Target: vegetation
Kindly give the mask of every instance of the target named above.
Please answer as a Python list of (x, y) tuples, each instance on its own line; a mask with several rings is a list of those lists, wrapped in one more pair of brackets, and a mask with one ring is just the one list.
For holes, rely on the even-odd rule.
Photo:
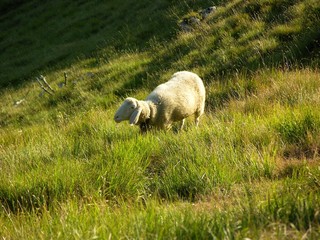
[[(190, 32), (181, 32), (177, 24), (182, 17), (211, 5), (213, 1), (141, 1), (132, 7), (132, 2), (100, 1), (70, 3), (62, 2), (21, 1), (0, 3), (1, 19), (0, 47), (5, 50), (1, 53), (0, 98), (1, 105), (0, 118), (0, 236), (4, 239), (107, 239), (111, 238), (120, 239), (212, 239), (320, 239), (320, 167), (319, 163), (320, 133), (320, 101), (319, 44), (320, 2), (315, 0), (284, 0), (216, 1), (217, 11)], [(113, 121), (114, 112), (123, 98), (129, 96), (143, 99), (155, 86), (169, 78), (172, 73), (184, 69), (196, 72), (204, 79), (207, 91), (206, 113), (200, 122), (199, 128), (195, 129), (192, 119), (188, 119), (185, 131), (152, 132), (142, 136), (137, 128), (123, 123), (116, 125)], [(52, 95), (43, 92), (35, 80), (42, 73), (55, 91)], [(67, 84), (63, 86), (64, 72), (68, 75)]]

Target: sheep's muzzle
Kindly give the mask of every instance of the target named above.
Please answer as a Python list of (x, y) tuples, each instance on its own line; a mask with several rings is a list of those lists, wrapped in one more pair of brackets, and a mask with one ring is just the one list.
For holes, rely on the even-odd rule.
[(116, 123), (120, 123), (122, 120), (120, 116), (116, 115), (114, 116), (114, 120)]

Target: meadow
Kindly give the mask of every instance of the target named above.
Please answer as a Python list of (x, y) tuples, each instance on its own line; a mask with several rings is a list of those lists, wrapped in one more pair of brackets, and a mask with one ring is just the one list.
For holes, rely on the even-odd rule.
[[(158, 1), (153, 5), (143, 1), (129, 11), (130, 1), (124, 1), (121, 7), (114, 1), (98, 4), (94, 1), (67, 5), (62, 0), (37, 6), (38, 1), (22, 2), (2, 18), (1, 25), (6, 27), (8, 35), (14, 31), (8, 27), (13, 22), (31, 18), (27, 25), (17, 28), (21, 33), (30, 32), (27, 37), (34, 47), (18, 51), (24, 43), (7, 38), (2, 32), (0, 46), (7, 49), (0, 58), (9, 58), (3, 66), (0, 94), (1, 109), (0, 116), (0, 235), (2, 239), (268, 239), (320, 239), (320, 167), (319, 163), (320, 131), (320, 94), (319, 43), (320, 3), (312, 0), (217, 1), (218, 11), (190, 32), (180, 32), (177, 22), (185, 16), (213, 3), (192, 1)], [(124, 98), (130, 96), (142, 99), (158, 84), (167, 80), (174, 72), (184, 69), (196, 72), (203, 78), (207, 92), (206, 110), (197, 129), (192, 118), (187, 119), (185, 130), (153, 131), (141, 136), (138, 127), (130, 127), (128, 123), (114, 124), (113, 114)], [(34, 79), (42, 73), (55, 91), (52, 95), (43, 92)], [(102, 19), (109, 19), (110, 28), (99, 26)], [(35, 38), (41, 34), (46, 37), (45, 29), (55, 29), (48, 37)], [(61, 36), (64, 26), (69, 26), (68, 34)], [(3, 9), (13, 8), (8, 2), (3, 2)], [(51, 14), (62, 7), (58, 18)], [(60, 52), (58, 47), (69, 42)], [(62, 86), (66, 72), (67, 84)], [(23, 61), (23, 69), (16, 62)], [(83, 31), (74, 30), (83, 25)]]

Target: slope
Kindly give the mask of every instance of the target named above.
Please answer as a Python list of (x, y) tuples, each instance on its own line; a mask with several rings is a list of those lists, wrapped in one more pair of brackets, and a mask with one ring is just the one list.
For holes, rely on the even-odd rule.
[[(320, 111), (319, 36), (319, 1), (234, 0), (217, 3), (217, 11), (189, 32), (181, 32), (177, 24), (185, 16), (198, 15), (197, 11), (209, 5), (199, 1), (164, 2), (156, 0), (153, 6), (145, 1), (136, 10), (125, 0), (123, 6), (113, 5), (133, 18), (131, 28), (122, 27), (122, 12), (112, 13), (120, 27), (105, 43), (99, 32), (93, 34), (90, 27), (86, 27), (90, 46), (77, 41), (86, 37), (70, 28), (70, 46), (65, 48), (68, 57), (56, 62), (56, 54), (48, 55), (48, 62), (39, 66), (32, 59), (33, 53), (38, 54), (36, 49), (8, 48), (12, 52), (26, 51), (27, 74), (16, 73), (26, 79), (22, 85), (20, 77), (10, 79), (12, 87), (1, 88), (0, 136), (0, 235), (9, 239), (87, 239), (91, 238), (168, 239), (299, 239), (304, 238), (319, 239), (320, 179), (319, 157), (320, 141)], [(182, 69), (196, 71), (204, 80), (207, 91), (206, 113), (201, 120), (197, 130), (188, 118), (185, 131), (152, 132), (141, 136), (138, 129), (124, 124), (116, 125), (112, 119), (115, 110), (123, 98), (129, 95), (143, 99), (153, 87), (167, 79), (174, 72)], [(78, 3), (69, 8), (62, 2), (44, 2), (41, 8), (37, 1), (19, 1), (14, 11), (10, 3), (3, 9), (11, 9), (13, 18), (29, 19), (33, 22), (32, 16), (24, 17), (27, 12), (48, 7), (57, 10), (54, 4), (61, 4), (60, 11), (71, 10), (81, 26), (91, 20), (84, 20), (87, 12), (91, 16), (95, 15)], [(41, 89), (35, 80), (42, 73), (55, 91), (49, 95)], [(104, 6), (111, 9), (112, 3), (97, 2), (81, 3), (98, 11)], [(47, 50), (65, 42), (50, 37), (51, 45), (44, 44), (43, 37), (39, 40)], [(54, 14), (44, 23), (63, 29)], [(160, 15), (164, 17), (159, 23), (150, 20)], [(67, 85), (63, 85), (65, 72), (67, 75)], [(153, 9), (151, 16), (146, 9)], [(39, 15), (52, 11), (44, 10)], [(138, 14), (139, 21), (132, 17)]]
[[(186, 11), (189, 3), (196, 4), (189, 0), (184, 3), (174, 3), (174, 1), (157, 1), (152, 3), (148, 1), (140, 1), (134, 4), (130, 1), (124, 1), (120, 4), (116, 1), (88, 1), (67, 2), (59, 0), (54, 2), (31, 0), (33, 1), (19, 1), (15, 3), (2, 3), (1, 9), (0, 28), (2, 29), (0, 37), (1, 60), (0, 86), (15, 85), (46, 68), (59, 68), (81, 57), (86, 57), (104, 47), (114, 48), (120, 51), (130, 49), (145, 48), (151, 39), (167, 40), (174, 32), (175, 18), (171, 13), (175, 8), (174, 13), (180, 15), (182, 11)], [(209, 1), (202, 3), (206, 5)]]

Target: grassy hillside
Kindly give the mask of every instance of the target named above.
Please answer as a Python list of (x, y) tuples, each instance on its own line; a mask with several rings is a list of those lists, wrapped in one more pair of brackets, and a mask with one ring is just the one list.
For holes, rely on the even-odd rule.
[[(156, 39), (162, 42), (174, 35), (176, 26), (177, 17), (189, 9), (189, 3), (198, 8), (200, 4), (193, 1), (178, 2), (167, 0), (153, 2), (143, 1), (133, 4), (129, 1), (124, 1), (120, 4), (116, 1), (84, 1), (68, 2), (60, 0), (46, 3), (36, 0), (30, 1), (17, 1), (16, 5), (10, 1), (2, 3), (0, 22), (0, 27), (7, 31), (2, 31), (0, 36), (1, 60), (0, 86), (15, 85), (47, 68), (54, 69), (72, 63), (78, 59), (87, 57), (104, 48), (116, 50), (120, 52), (129, 50), (144, 49), (149, 46), (149, 41)], [(208, 5), (211, 1), (203, 1), (204, 6)]]
[[(175, 36), (179, 32), (178, 23), (187, 13), (196, 12), (212, 4), (212, 1), (181, 1), (177, 3), (173, 1), (157, 1), (153, 3), (142, 1), (133, 5), (128, 1), (123, 1), (121, 5), (114, 1), (103, 2), (97, 1), (70, 3), (63, 1), (56, 1), (49, 3), (34, 1), (19, 1), (15, 4), (3, 2), (0, 26), (3, 30), (0, 35), (1, 61), (0, 86), (13, 86), (36, 75), (45, 70), (56, 69), (70, 64), (80, 58), (85, 58), (99, 52), (104, 49), (119, 52), (136, 50), (149, 52), (151, 56), (163, 49), (150, 65), (162, 65), (160, 69), (176, 63), (175, 67), (202, 68), (208, 69), (208, 63), (212, 63), (210, 69), (203, 74), (224, 74), (246, 68), (250, 71), (262, 67), (280, 64), (300, 64), (301, 60), (310, 64), (310, 59), (318, 59), (319, 45), (319, 5), (317, 0), (303, 1), (272, 0), (258, 1), (215, 1), (219, 11), (199, 27), (198, 32), (182, 39)], [(188, 59), (184, 60), (181, 56)]]
[[(95, 1), (70, 3), (60, 2), (22, 1), (5, 1), (1, 3), (0, 29), (7, 29), (0, 33), (1, 58), (0, 131), (0, 236), (5, 239), (88, 239), (93, 238), (110, 239), (212, 239), (320, 239), (320, 170), (319, 159), (320, 137), (320, 101), (319, 44), (320, 3), (314, 0), (276, 1), (272, 0), (226, 1), (215, 2), (218, 10), (190, 32), (182, 32), (177, 23), (185, 16), (196, 15), (198, 10), (213, 5), (212, 1), (140, 1), (134, 5), (128, 1), (122, 1), (121, 5), (115, 1)], [(175, 72), (184, 69), (196, 72), (203, 78), (207, 91), (206, 114), (201, 118), (199, 128), (195, 129), (192, 119), (188, 119), (184, 131), (152, 132), (142, 136), (137, 128), (124, 123), (116, 125), (113, 121), (114, 112), (124, 97), (131, 96), (142, 99), (158, 84), (165, 81)], [(35, 80), (40, 74), (44, 75), (55, 91), (51, 96), (43, 91)], [(67, 73), (67, 85), (63, 87), (64, 73)]]

